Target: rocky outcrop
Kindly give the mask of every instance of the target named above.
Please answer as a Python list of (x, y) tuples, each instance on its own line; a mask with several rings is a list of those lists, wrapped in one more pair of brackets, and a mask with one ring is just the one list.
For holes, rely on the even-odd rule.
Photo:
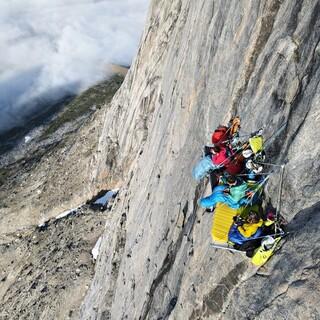
[(79, 206), (91, 198), (98, 190), (90, 190), (90, 163), (92, 159), (92, 154), (96, 151), (105, 115), (108, 109), (108, 104), (113, 96), (120, 86), (123, 80), (123, 75), (116, 75), (111, 79), (96, 85), (73, 99), (67, 104), (49, 121), (43, 121), (42, 125), (38, 126), (29, 132), (25, 139), (10, 151), (0, 155), (0, 236), (34, 225), (40, 224), (52, 217), (56, 216), (62, 212)]
[[(94, 279), (81, 309), (82, 319), (315, 319), (320, 318), (319, 293), (317, 283), (320, 253), (317, 226), (319, 211), (319, 131), (317, 126), (320, 115), (319, 97), (320, 35), (320, 3), (316, 0), (199, 1), (174, 0), (170, 1), (153, 1), (137, 58), (106, 115), (98, 150), (92, 163), (92, 189), (110, 187), (120, 183), (123, 187), (105, 229)], [(201, 152), (201, 146), (209, 140), (209, 134), (217, 124), (224, 122), (234, 113), (242, 117), (242, 131), (250, 132), (265, 125), (265, 137), (272, 137), (268, 142), (268, 159), (274, 163), (286, 163), (282, 196), (282, 212), (294, 233), (285, 240), (281, 248), (263, 270), (256, 270), (243, 255), (216, 250), (210, 247), (209, 231), (212, 217), (197, 206), (197, 199), (209, 190), (193, 181), (190, 173)], [(275, 170), (267, 187), (266, 194), (275, 205), (279, 175)]]
[(0, 251), (1, 255), (0, 264), (0, 320), (19, 319), (79, 319), (79, 306), (91, 282), (94, 271), (94, 266), (91, 251), (102, 231), (105, 221), (108, 217), (108, 211), (102, 212), (93, 211), (87, 206), (83, 206), (64, 218), (58, 219), (52, 219), (40, 227), (36, 228), (28, 228), (23, 231), (7, 234), (5, 238), (0, 237)]
[[(79, 319), (79, 307), (92, 280), (94, 267), (91, 251), (103, 231), (105, 222), (108, 218), (109, 211), (100, 212), (91, 210), (89, 205), (83, 205), (94, 194), (98, 193), (93, 202), (101, 197), (105, 192), (90, 191), (89, 173), (92, 150), (96, 150), (104, 117), (108, 109), (108, 103), (123, 81), (124, 67), (113, 70), (119, 74), (89, 89), (65, 105), (50, 121), (42, 119), (42, 124), (29, 132), (25, 140), (19, 143), (11, 150), (1, 154), (0, 159), (0, 319)], [(109, 201), (102, 209), (109, 209), (113, 201)], [(24, 129), (16, 131), (20, 135), (24, 133)], [(101, 205), (94, 205), (95, 209), (101, 209)]]

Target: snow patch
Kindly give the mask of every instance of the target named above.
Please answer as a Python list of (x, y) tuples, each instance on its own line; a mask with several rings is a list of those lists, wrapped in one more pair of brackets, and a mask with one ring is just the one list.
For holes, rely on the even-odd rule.
[(106, 205), (109, 200), (116, 194), (118, 193), (119, 189), (114, 189), (116, 190), (111, 190), (109, 191), (101, 197), (96, 200), (93, 204), (97, 204)]
[(96, 243), (94, 247), (91, 252), (94, 260), (96, 260), (99, 254), (100, 246), (102, 238), (103, 237), (99, 237), (99, 238)]
[(45, 222), (41, 222), (38, 224), (38, 228), (41, 228), (46, 226), (47, 225), (47, 221), (43, 221)]
[(112, 204), (112, 203), (116, 197), (119, 191), (119, 189), (114, 189), (112, 190), (102, 190), (94, 197), (89, 201), (87, 201), (87, 204), (90, 204), (90, 208), (93, 210), (98, 210), (103, 211), (111, 208)]
[(55, 218), (56, 220), (61, 219), (73, 213), (77, 210), (77, 208), (73, 208), (75, 209), (68, 210), (61, 213), (57, 216)]
[(33, 139), (31, 137), (27, 135), (26, 137), (25, 135), (24, 142), (27, 143)]

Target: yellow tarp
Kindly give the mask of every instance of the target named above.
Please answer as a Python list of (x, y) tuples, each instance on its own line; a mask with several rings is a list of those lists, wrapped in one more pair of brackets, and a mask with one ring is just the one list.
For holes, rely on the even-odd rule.
[(218, 203), (216, 206), (214, 213), (211, 232), (211, 235), (214, 242), (225, 243), (229, 242), (228, 241), (228, 235), (231, 225), (232, 227), (233, 221), (233, 217), (239, 214), (240, 209), (233, 209), (222, 203)]

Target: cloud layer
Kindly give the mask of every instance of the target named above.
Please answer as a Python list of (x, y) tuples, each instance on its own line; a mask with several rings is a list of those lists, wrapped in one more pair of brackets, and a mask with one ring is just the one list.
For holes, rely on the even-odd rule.
[(0, 2), (0, 110), (1, 114), (0, 123), (0, 133), (22, 122), (25, 117), (31, 112), (35, 112), (34, 107), (36, 102), (60, 98), (69, 93), (77, 93), (107, 76), (107, 64), (112, 63), (130, 65), (136, 52), (143, 27), (149, 1), (145, 0), (13, 0)]

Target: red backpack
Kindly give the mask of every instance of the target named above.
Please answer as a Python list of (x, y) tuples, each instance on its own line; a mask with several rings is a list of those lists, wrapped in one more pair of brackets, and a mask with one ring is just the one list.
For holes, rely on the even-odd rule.
[(229, 131), (228, 127), (220, 125), (217, 129), (213, 132), (211, 140), (212, 140), (212, 143), (218, 146), (221, 145), (225, 145), (227, 141), (229, 138)]

